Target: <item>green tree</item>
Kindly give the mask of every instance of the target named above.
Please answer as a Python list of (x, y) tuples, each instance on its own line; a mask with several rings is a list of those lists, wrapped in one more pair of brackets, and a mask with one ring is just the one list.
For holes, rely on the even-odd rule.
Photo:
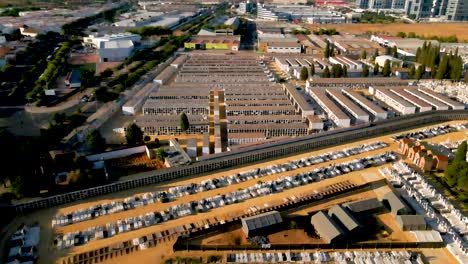
[(377, 76), (379, 73), (379, 67), (378, 63), (375, 63), (373, 69), (374, 76)]
[(325, 58), (329, 58), (330, 56), (330, 44), (327, 40), (326, 42), (326, 45), (324, 53)]
[(398, 58), (398, 51), (397, 46), (393, 46), (391, 49), (391, 55), (396, 58)]
[(398, 37), (405, 38), (406, 37), (406, 33), (404, 32), (398, 32), (397, 35)]
[(367, 59), (367, 54), (366, 50), (362, 50), (360, 57), (360, 58), (364, 60)]
[(306, 81), (308, 78), (308, 71), (306, 67), (302, 67), (300, 74), (300, 78), (302, 81)]
[(385, 78), (386, 77), (390, 76), (391, 72), (390, 61), (388, 60), (386, 60), (384, 64), (384, 66), (382, 70), (382, 74)]
[(126, 140), (127, 144), (132, 145), (137, 144), (141, 144), (143, 141), (143, 133), (140, 127), (134, 123), (132, 123), (126, 128), (125, 135)]
[(94, 129), (88, 134), (86, 138), (86, 142), (94, 151), (99, 152), (103, 151), (105, 149), (106, 141), (105, 139), (98, 130)]
[(187, 115), (183, 112), (180, 115), (180, 128), (183, 132), (184, 131), (188, 130), (190, 125), (189, 122)]
[(342, 77), (342, 69), (341, 65), (337, 64), (334, 64), (332, 67), (331, 72), (334, 78), (338, 78)]
[(310, 67), (310, 77), (313, 77), (315, 74), (315, 67), (313, 63), (312, 64)]
[(457, 149), (453, 162), (461, 162), (466, 161), (466, 154), (468, 150), (468, 148), (467, 141), (463, 141), (459, 146)]
[(347, 67), (344, 65), (342, 65), (342, 75), (343, 77), (347, 77), (348, 73), (347, 72)]
[(414, 64), (413, 63), (410, 69), (409, 74), (411, 77), (414, 77), (416, 69)]
[(56, 124), (62, 124), (66, 122), (67, 121), (67, 117), (65, 113), (61, 112), (57, 112), (53, 114), (53, 120), (54, 120)]
[(418, 66), (418, 67), (415, 74), (415, 78), (416, 80), (420, 80), (422, 78), (425, 71), (423, 67), (423, 65), (422, 65)]
[(468, 71), (465, 72), (464, 81), (466, 83), (468, 83)]
[(85, 69), (81, 71), (80, 75), (81, 83), (82, 87), (86, 88), (93, 87), (96, 83), (97, 78), (95, 76), (95, 70), (91, 69)]
[(158, 148), (158, 149), (156, 153), (156, 159), (158, 159), (158, 160), (163, 162), (165, 158), (167, 155), (167, 154), (164, 149), (165, 148), (162, 147)]
[(362, 70), (362, 76), (364, 77), (368, 77), (369, 75), (369, 68), (367, 64), (364, 64)]
[(328, 66), (327, 65), (324, 69), (323, 74), (323, 78), (330, 78), (330, 70)]

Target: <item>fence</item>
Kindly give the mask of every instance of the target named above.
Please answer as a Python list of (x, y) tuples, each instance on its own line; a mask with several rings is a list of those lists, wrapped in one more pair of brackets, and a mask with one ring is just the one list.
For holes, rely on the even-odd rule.
[(306, 151), (310, 151), (360, 140), (375, 136), (392, 133), (431, 124), (454, 120), (464, 120), (468, 119), (468, 111), (461, 110), (457, 111), (436, 111), (395, 118), (390, 120), (383, 120), (363, 127), (346, 129), (342, 130), (338, 133), (327, 133), (317, 136), (308, 136), (284, 142), (279, 142), (256, 147), (254, 150), (242, 152), (227, 153), (186, 166), (165, 169), (154, 172), (150, 172), (137, 178), (63, 194), (14, 205), (17, 212), (25, 212), (38, 209), (51, 207), (62, 204), (97, 196), (145, 186), (177, 178), (189, 176), (198, 175), (220, 169), (236, 166), (271, 158), (279, 157), (293, 153), (295, 154)]

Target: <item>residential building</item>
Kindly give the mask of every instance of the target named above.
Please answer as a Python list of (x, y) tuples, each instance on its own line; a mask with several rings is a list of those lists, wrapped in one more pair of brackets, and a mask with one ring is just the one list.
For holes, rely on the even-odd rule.
[(431, 16), (431, 12), (433, 0), (406, 0), (405, 7), (405, 11), (406, 15), (411, 16), (411, 15), (415, 17), (417, 19), (421, 19), (428, 18)]
[(399, 151), (404, 155), (423, 171), (429, 171), (433, 169), (441, 170), (445, 170), (448, 165), (448, 156), (438, 152), (438, 151), (426, 142), (415, 142), (410, 139), (403, 139), (399, 141)]

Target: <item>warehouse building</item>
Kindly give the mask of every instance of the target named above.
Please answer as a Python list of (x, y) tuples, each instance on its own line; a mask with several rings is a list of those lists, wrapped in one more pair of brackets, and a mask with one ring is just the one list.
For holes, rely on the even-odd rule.
[(399, 227), (404, 231), (427, 230), (427, 225), (423, 215), (397, 215), (396, 218), (396, 223), (397, 221)]
[(355, 104), (349, 99), (342, 94), (340, 90), (334, 89), (326, 89), (326, 91), (336, 102), (353, 116), (356, 124), (369, 122), (369, 115), (358, 106)]
[(408, 93), (402, 88), (396, 89), (398, 88), (392, 88), (391, 91), (397, 95), (408, 101), (416, 106), (417, 106), (417, 112), (424, 112), (431, 111), (432, 109), (432, 105), (424, 101), (423, 101), (416, 97)]
[(372, 95), (373, 93), (377, 99), (383, 102), (387, 105), (392, 108), (397, 112), (403, 115), (412, 114), (416, 113), (416, 108), (414, 105), (393, 93), (388, 89), (382, 88), (377, 88), (369, 87), (369, 91)]
[(192, 49), (201, 50), (230, 50), (235, 51), (239, 50), (240, 44), (240, 36), (194, 36), (192, 39), (184, 43), (185, 49), (194, 50)]
[(247, 237), (252, 237), (267, 234), (280, 227), (283, 221), (279, 212), (277, 211), (272, 211), (265, 213), (254, 216), (241, 219), (242, 228)]
[(361, 227), (359, 223), (347, 209), (342, 207), (341, 205), (334, 205), (329, 209), (328, 214), (340, 227), (343, 230), (345, 230), (350, 233), (357, 233)]
[(268, 42), (267, 51), (269, 53), (301, 53), (302, 49), (302, 47), (300, 43), (294, 42)]
[(349, 117), (333, 102), (329, 99), (323, 91), (318, 89), (310, 89), (309, 92), (312, 97), (318, 104), (327, 114), (329, 118), (330, 119), (339, 127), (349, 127), (351, 123), (351, 121)]
[(110, 41), (100, 42), (99, 55), (101, 62), (118, 62), (123, 61), (128, 58), (131, 54), (134, 48), (134, 43), (130, 40), (114, 40)]
[(140, 36), (136, 34), (126, 33), (119, 33), (121, 34), (103, 35), (89, 35), (88, 37), (84, 37), (83, 40), (83, 45), (86, 46), (95, 47), (93, 48), (99, 49), (102, 47), (102, 43), (112, 41), (123, 41), (130, 40), (135, 45), (141, 42), (141, 38)]
[(393, 215), (406, 215), (410, 213), (410, 210), (403, 202), (394, 192), (390, 191), (391, 192), (386, 193), (383, 198), (382, 201), (383, 205), (387, 207), (391, 211)]
[(431, 105), (437, 110), (449, 110), (449, 106), (434, 98), (426, 94), (419, 91), (418, 89), (414, 88), (412, 89), (405, 89), (405, 91), (414, 96), (425, 102), (430, 104)]
[(366, 51), (368, 55), (369, 54), (373, 54), (377, 50), (381, 54), (385, 54), (385, 48), (367, 39), (362, 37), (358, 37), (354, 35), (344, 35), (335, 35), (327, 37), (327, 40), (342, 54), (350, 56), (354, 58), (359, 58), (362, 51)]
[(176, 68), (169, 66), (170, 67), (166, 67), (153, 81), (161, 85), (166, 84), (167, 81), (173, 76), (176, 71)]
[(453, 110), (463, 110), (465, 109), (465, 105), (449, 98), (436, 92), (432, 91), (428, 89), (417, 89), (421, 92), (447, 105)]
[(316, 232), (325, 243), (337, 243), (345, 234), (343, 230), (326, 214), (320, 211), (311, 217), (311, 223), (314, 228)]
[[(291, 45), (296, 44), (300, 45), (299, 41), (294, 35), (286, 34), (279, 34), (265, 33), (267, 34), (262, 34), (258, 36), (257, 47), (258, 50), (263, 52), (267, 52), (268, 51), (268, 47), (273, 43), (275, 43), (275, 46), (278, 47), (278, 45)], [(278, 44), (280, 43), (287, 43), (285, 44)]]
[(357, 92), (354, 91), (350, 89), (343, 89), (342, 92), (352, 100), (370, 113), (374, 116), (374, 120), (382, 120), (387, 119), (388, 113), (383, 109), (373, 103), (365, 97)]
[(359, 201), (349, 202), (342, 205), (349, 210), (354, 214), (360, 215), (361, 214), (366, 213), (364, 214), (369, 214), (377, 212), (381, 210), (383, 206), (381, 202), (378, 199), (374, 198), (369, 198), (371, 199), (357, 200)]

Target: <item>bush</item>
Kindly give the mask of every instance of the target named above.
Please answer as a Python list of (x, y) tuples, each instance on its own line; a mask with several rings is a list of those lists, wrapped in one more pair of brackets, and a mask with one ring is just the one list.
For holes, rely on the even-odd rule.
[(209, 257), (208, 255), (207, 262), (210, 263), (214, 263), (222, 261), (222, 256), (218, 255), (210, 255)]

